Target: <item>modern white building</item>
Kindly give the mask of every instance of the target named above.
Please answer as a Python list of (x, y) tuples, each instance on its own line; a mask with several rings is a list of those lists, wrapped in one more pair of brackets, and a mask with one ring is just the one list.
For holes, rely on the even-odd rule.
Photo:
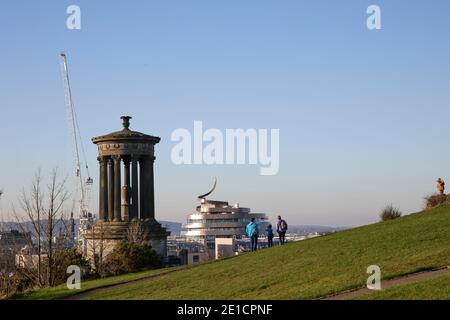
[(214, 191), (216, 185), (216, 181), (211, 191), (204, 195), (198, 197), (200, 201), (200, 205), (196, 209), (195, 213), (188, 215), (187, 222), (183, 227), (181, 234), (190, 240), (197, 241), (204, 244), (208, 251), (210, 257), (217, 257), (215, 242), (216, 238), (221, 238), (242, 239), (245, 235), (245, 228), (252, 218), (259, 224), (260, 234), (264, 234), (265, 229), (269, 223), (267, 215), (263, 213), (251, 213), (250, 208), (240, 207), (239, 204), (231, 205), (225, 201), (206, 200), (206, 197)]
[(235, 237), (239, 238), (245, 235), (245, 227), (253, 217), (258, 224), (262, 232), (268, 224), (268, 219), (266, 214), (262, 213), (251, 213), (249, 208), (241, 207), (237, 204), (233, 206), (229, 206), (228, 202), (209, 200), (201, 198), (201, 205), (197, 207), (197, 212), (188, 216), (187, 222), (181, 233), (187, 237), (207, 238), (212, 237)]

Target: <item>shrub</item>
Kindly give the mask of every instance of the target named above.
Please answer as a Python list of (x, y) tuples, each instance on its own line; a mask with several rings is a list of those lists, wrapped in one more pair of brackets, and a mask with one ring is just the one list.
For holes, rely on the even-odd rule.
[[(63, 249), (54, 251), (53, 256), (53, 262), (51, 268), (50, 277), (48, 271), (45, 267), (41, 272), (41, 278), (45, 279), (45, 286), (52, 286), (64, 283), (66, 282), (69, 275), (67, 273), (67, 268), (73, 264), (81, 268), (83, 279), (87, 279), (92, 276), (90, 264), (76, 249)], [(8, 297), (20, 296), (21, 294), (39, 287), (38, 275), (37, 268), (28, 268), (16, 267), (14, 271), (10, 273), (0, 273), (0, 299)], [(48, 261), (48, 257), (42, 257), (43, 265), (47, 265)]]
[(127, 273), (136, 272), (149, 269), (154, 269), (162, 266), (162, 259), (149, 245), (123, 242), (119, 243), (111, 253), (107, 255), (102, 267), (102, 276), (113, 275), (117, 275)]
[[(52, 274), (51, 285), (56, 285), (60, 284), (65, 283), (68, 277), (67, 270), (68, 266), (75, 265), (81, 268), (82, 274), (82, 279), (87, 279), (91, 274), (91, 270), (89, 262), (75, 249), (64, 249), (55, 251), (53, 255)], [(46, 264), (47, 257), (44, 260), (44, 264)]]
[(426, 197), (425, 198), (425, 203), (426, 209), (431, 209), (443, 204), (449, 203), (450, 201), (450, 195), (437, 194), (433, 194), (433, 195)]
[(14, 292), (24, 292), (28, 290), (30, 290), (36, 287), (36, 282), (37, 274), (36, 270), (31, 270), (33, 271), (28, 270), (21, 268), (17, 268), (12, 278), (14, 283)]
[(36, 287), (36, 281), (37, 273), (33, 270), (29, 271), (21, 268), (17, 268), (14, 272), (8, 273), (0, 273), (0, 299), (5, 299), (9, 297), (14, 296), (19, 293), (21, 293), (32, 289)]
[(380, 215), (381, 221), (385, 221), (392, 220), (396, 219), (402, 216), (402, 214), (400, 210), (396, 208), (395, 208), (391, 205), (393, 204), (386, 206), (382, 211)]

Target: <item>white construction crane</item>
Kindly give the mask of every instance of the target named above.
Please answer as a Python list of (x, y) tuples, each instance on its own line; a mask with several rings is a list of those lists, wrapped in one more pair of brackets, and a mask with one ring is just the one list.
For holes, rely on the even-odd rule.
[[(69, 129), (74, 149), (75, 163), (75, 176), (77, 179), (77, 192), (79, 207), (79, 226), (77, 239), (79, 248), (82, 250), (83, 254), (86, 254), (87, 246), (86, 240), (84, 236), (91, 227), (93, 223), (93, 217), (89, 210), (90, 196), (90, 191), (93, 183), (93, 179), (90, 176), (80, 132), (77, 120), (72, 97), (72, 93), (70, 85), (67, 58), (64, 52), (60, 54), (61, 64), (61, 68), (64, 84), (65, 99), (69, 123)], [(80, 157), (80, 153), (82, 153), (86, 172), (86, 181), (84, 178)]]

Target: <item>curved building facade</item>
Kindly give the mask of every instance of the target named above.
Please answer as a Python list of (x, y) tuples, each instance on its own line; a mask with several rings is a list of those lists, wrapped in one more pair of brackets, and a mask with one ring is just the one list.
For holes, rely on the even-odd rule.
[(263, 233), (265, 228), (269, 224), (267, 215), (263, 213), (251, 213), (249, 208), (241, 207), (237, 204), (231, 207), (228, 202), (209, 200), (201, 198), (201, 204), (196, 209), (196, 213), (189, 215), (186, 223), (183, 229), (182, 234), (187, 237), (209, 240), (213, 240), (217, 237), (224, 238), (229, 238), (233, 237), (240, 238), (245, 235), (245, 229), (247, 225), (253, 217), (258, 224), (260, 229), (260, 233)]

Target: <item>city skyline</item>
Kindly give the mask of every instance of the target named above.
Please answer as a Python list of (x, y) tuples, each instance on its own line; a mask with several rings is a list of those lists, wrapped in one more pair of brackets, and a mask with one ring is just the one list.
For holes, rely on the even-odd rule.
[[(436, 1), (432, 6), (422, 3), (375, 1), (382, 11), (382, 30), (368, 30), (366, 9), (373, 1), (347, 2), (316, 1), (312, 3), (285, 0), (281, 6), (273, 1), (212, 3), (205, 1), (167, 5), (159, 2), (136, 1), (134, 6), (105, 2), (77, 1), (82, 13), (81, 30), (68, 30), (65, 25), (68, 1), (40, 3), (18, 2), (4, 4), (0, 17), (0, 34), (4, 48), (0, 53), (3, 122), (0, 131), (4, 148), (1, 167), (2, 211), (8, 221), (11, 203), (16, 204), (21, 188), (28, 188), (36, 170), (42, 168), (44, 176), (57, 166), (63, 175), (73, 176), (73, 160), (58, 56), (62, 50), (68, 55), (75, 105), (94, 186), (91, 207), (96, 215), (98, 208), (98, 166), (92, 137), (120, 130), (120, 115), (132, 115), (131, 129), (162, 138), (156, 147), (155, 176), (156, 219), (183, 222), (198, 204), (197, 196), (208, 189), (214, 177), (218, 177), (218, 187), (210, 199), (237, 202), (255, 212), (266, 212), (272, 221), (281, 214), (290, 224), (344, 226), (355, 226), (377, 221), (380, 209), (391, 203), (407, 214), (422, 209), (424, 197), (434, 192), (436, 178), (450, 179), (449, 152), (445, 147), (445, 124), (449, 115), (450, 45), (446, 42), (448, 1)], [(176, 143), (170, 140), (172, 133), (182, 127), (194, 131), (194, 121), (202, 121), (205, 128), (230, 129), (280, 129), (280, 165), (277, 175), (262, 177), (256, 165), (174, 165), (170, 154)]]

